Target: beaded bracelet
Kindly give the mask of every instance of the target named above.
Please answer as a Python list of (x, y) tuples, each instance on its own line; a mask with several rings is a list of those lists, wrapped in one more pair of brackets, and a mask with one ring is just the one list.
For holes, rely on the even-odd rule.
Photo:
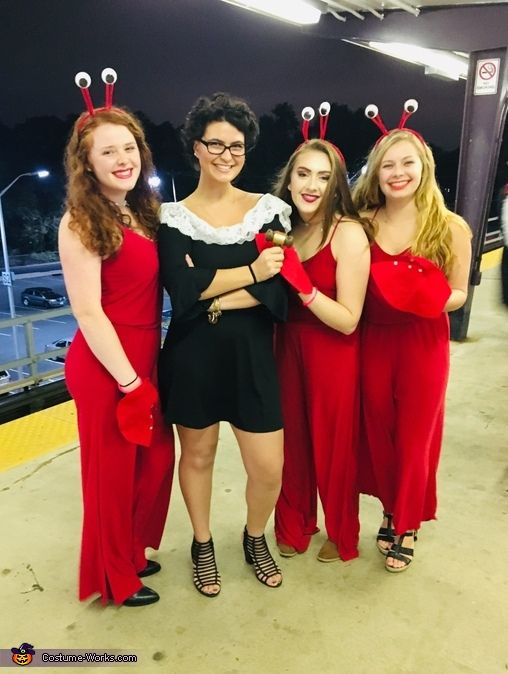
[(302, 303), (304, 307), (308, 307), (315, 299), (317, 295), (318, 291), (317, 287), (314, 287), (311, 292), (309, 299), (303, 302)]

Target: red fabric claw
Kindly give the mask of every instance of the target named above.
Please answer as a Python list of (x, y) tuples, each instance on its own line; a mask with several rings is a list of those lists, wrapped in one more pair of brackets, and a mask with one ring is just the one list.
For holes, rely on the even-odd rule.
[[(296, 250), (290, 246), (283, 247), (284, 256), (284, 260), (280, 274), (288, 283), (300, 293), (305, 294), (309, 294), (313, 291), (314, 286), (304, 268)], [(264, 233), (258, 233), (255, 238), (256, 243), (259, 253), (268, 248), (273, 246), (273, 242), (267, 241)]]
[(150, 380), (146, 379), (142, 383), (138, 388), (127, 394), (117, 403), (116, 414), (119, 428), (122, 434), (129, 442), (146, 447), (150, 446), (153, 433), (153, 411), (158, 399), (158, 394), (157, 390)]
[(380, 293), (389, 305), (401, 311), (412, 313), (427, 318), (438, 318), (443, 311), (451, 292), (446, 276), (434, 263), (424, 258), (416, 256), (408, 256), (408, 257), (396, 260), (385, 260), (372, 263), (371, 268), (371, 276)]

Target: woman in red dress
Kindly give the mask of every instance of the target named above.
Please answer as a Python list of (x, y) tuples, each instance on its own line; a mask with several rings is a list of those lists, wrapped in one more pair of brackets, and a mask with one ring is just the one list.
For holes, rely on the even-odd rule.
[(291, 296), (288, 322), (277, 326), (276, 353), (280, 379), (284, 425), (284, 462), (282, 488), (275, 512), (275, 531), (280, 554), (289, 557), (306, 551), (317, 528), (317, 496), (319, 492), (324, 513), (327, 538), (317, 556), (320, 561), (348, 560), (358, 556), (358, 497), (356, 485), (356, 451), (359, 403), (359, 336), (356, 329), (361, 313), (368, 279), (370, 256), (367, 235), (352, 204), (343, 161), (334, 147), (324, 140), (314, 139), (303, 144), (295, 151), (280, 175), (275, 194), (293, 205), (292, 230), (296, 248), (314, 288), (311, 293)]
[(423, 521), (434, 519), (436, 512), (436, 475), (442, 439), (444, 402), (449, 368), (449, 325), (447, 313), (462, 306), (466, 300), (471, 253), (469, 229), (463, 219), (448, 210), (435, 180), (435, 166), (431, 150), (419, 135), (405, 128), (386, 132), (370, 153), (366, 171), (355, 186), (354, 195), (355, 204), (362, 213), (373, 220), (376, 230), (371, 252), (372, 264), (362, 324), (361, 362), (362, 366), (362, 402), (364, 429), (368, 454), (360, 470), (363, 491), (379, 497), (383, 506), (383, 521), (377, 537), (378, 548), (386, 557), (385, 568), (391, 572), (405, 571), (412, 560), (417, 531)]
[(59, 248), (66, 287), (79, 328), (67, 355), (65, 369), (67, 386), (77, 406), (84, 510), (79, 587), (79, 597), (82, 601), (97, 592), (103, 600), (135, 607), (159, 600), (157, 592), (143, 585), (141, 579), (160, 571), (160, 563), (145, 558), (145, 547), (158, 548), (165, 523), (171, 487), (174, 458), (173, 436), (165, 427), (157, 402), (155, 383), (156, 361), (159, 350), (162, 293), (159, 281), (156, 242), (158, 202), (151, 193), (147, 180), (153, 170), (151, 155), (138, 120), (122, 109), (111, 108), (86, 112), (78, 118), (66, 150), (66, 168), (68, 181), (67, 208), (60, 225)]

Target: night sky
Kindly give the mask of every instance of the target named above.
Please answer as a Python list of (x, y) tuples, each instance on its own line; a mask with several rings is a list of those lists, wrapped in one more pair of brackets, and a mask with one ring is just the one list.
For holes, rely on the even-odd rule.
[(357, 109), (375, 101), (389, 127), (396, 126), (405, 99), (416, 97), (421, 107), (411, 122), (430, 141), (448, 149), (456, 147), (459, 142), (465, 84), (425, 77), (423, 69), (335, 40), (316, 37), (295, 26), (253, 14), (216, 0), (0, 0), (0, 123), (13, 125), (33, 116), (78, 114), (83, 108), (82, 98), (73, 81), (76, 71), (87, 70), (92, 77), (92, 95), (95, 105), (102, 105), (104, 90), (99, 76), (103, 67), (110, 66), (118, 70), (119, 78), (115, 91), (115, 101), (134, 110), (142, 110), (156, 123), (168, 120), (175, 125), (181, 124), (186, 111), (200, 94), (223, 90), (245, 97), (258, 114), (267, 113), (277, 103), (288, 101), (299, 111), (305, 104), (317, 108), (322, 100), (330, 100)]

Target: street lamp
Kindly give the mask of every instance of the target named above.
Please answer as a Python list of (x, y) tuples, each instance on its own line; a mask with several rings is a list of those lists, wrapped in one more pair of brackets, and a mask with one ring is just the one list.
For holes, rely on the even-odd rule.
[[(11, 319), (16, 317), (14, 298), (12, 287), (12, 277), (10, 269), (3, 213), (2, 204), (1, 200), (5, 193), (21, 178), (25, 176), (36, 176), (42, 179), (49, 176), (49, 171), (45, 170), (22, 173), (12, 180), (4, 189), (0, 190), (0, 233), (2, 248), (4, 270), (2, 273), (2, 284), (7, 287), (9, 308)], [(15, 359), (19, 360), (19, 355), (16, 328), (13, 324), (12, 329), (14, 347)], [(19, 370), (19, 379), (21, 379), (21, 373)]]

